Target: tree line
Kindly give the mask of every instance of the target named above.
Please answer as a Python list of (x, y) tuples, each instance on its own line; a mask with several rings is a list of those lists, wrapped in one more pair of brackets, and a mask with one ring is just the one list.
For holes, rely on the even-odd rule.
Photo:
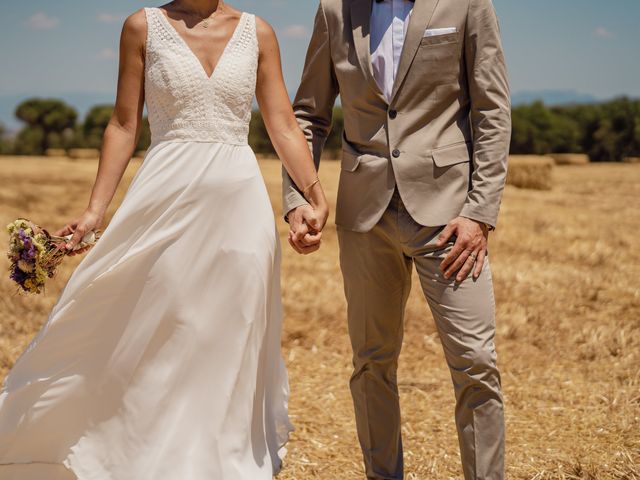
[(580, 153), (588, 155), (591, 161), (620, 161), (626, 157), (640, 157), (640, 101), (623, 97), (606, 102), (594, 104), (583, 104), (548, 107), (541, 102), (515, 107), (512, 112), (512, 132), (511, 153), (516, 154)]
[[(4, 135), (0, 137), (0, 152), (18, 155), (42, 155), (49, 149), (60, 149), (83, 148), (100, 149), (104, 132), (111, 118), (114, 109), (113, 105), (98, 105), (91, 108), (87, 113), (83, 122), (78, 122), (78, 114), (76, 110), (61, 100), (33, 98), (25, 101), (18, 105), (15, 111), (15, 117), (24, 124), (15, 137), (9, 140)], [(143, 124), (139, 141), (136, 149), (143, 150), (147, 148), (150, 142), (150, 133), (148, 121), (145, 117)]]
[[(511, 153), (543, 155), (551, 153), (586, 153), (592, 161), (620, 161), (624, 158), (640, 156), (640, 101), (623, 97), (602, 103), (548, 107), (542, 101), (514, 107), (512, 112), (513, 124)], [(113, 105), (98, 105), (90, 109), (83, 121), (79, 122), (76, 110), (61, 100), (32, 98), (23, 102), (16, 108), (15, 115), (24, 125), (14, 138), (8, 138), (5, 130), (0, 124), (0, 154), (40, 155), (51, 149), (90, 148), (97, 149), (101, 147), (103, 133), (113, 113)], [(255, 110), (252, 115), (249, 138), (249, 143), (257, 154), (275, 154), (260, 112)], [(344, 122), (341, 107), (334, 110), (333, 128), (324, 148), (328, 155), (336, 158), (340, 152)], [(148, 121), (145, 117), (136, 150), (145, 150), (149, 145), (151, 138)]]

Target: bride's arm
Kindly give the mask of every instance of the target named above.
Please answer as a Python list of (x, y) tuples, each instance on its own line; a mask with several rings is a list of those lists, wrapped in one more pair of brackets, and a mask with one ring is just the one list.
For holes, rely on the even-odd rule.
[[(66, 244), (69, 250), (73, 249), (83, 236), (90, 231), (100, 227), (106, 210), (112, 199), (135, 149), (139, 137), (144, 103), (144, 59), (147, 27), (144, 10), (140, 10), (125, 20), (120, 41), (120, 60), (117, 95), (115, 108), (104, 134), (98, 170), (88, 206), (83, 214), (70, 222), (55, 234), (63, 236), (73, 233), (73, 238)], [(73, 253), (82, 253), (82, 249)]]
[[(257, 18), (257, 31), (260, 50), (256, 94), (258, 102), (269, 136), (278, 155), (287, 171), (300, 190), (304, 192), (311, 206), (305, 214), (305, 220), (313, 232), (320, 232), (325, 225), (328, 215), (328, 205), (322, 188), (317, 181), (317, 172), (306, 139), (295, 118), (282, 74), (281, 60), (278, 42), (275, 33), (269, 24)], [(301, 253), (309, 253), (317, 248), (319, 236), (312, 234), (307, 237), (309, 247), (305, 248), (293, 247)]]

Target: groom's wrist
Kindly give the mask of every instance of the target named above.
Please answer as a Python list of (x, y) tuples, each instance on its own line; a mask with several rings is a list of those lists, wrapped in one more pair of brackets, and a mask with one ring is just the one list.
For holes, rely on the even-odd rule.
[(461, 217), (466, 218), (475, 222), (480, 225), (481, 228), (487, 232), (489, 232), (495, 230), (495, 227), (490, 224), (480, 220), (470, 217), (464, 216), (466, 215), (461, 215)]

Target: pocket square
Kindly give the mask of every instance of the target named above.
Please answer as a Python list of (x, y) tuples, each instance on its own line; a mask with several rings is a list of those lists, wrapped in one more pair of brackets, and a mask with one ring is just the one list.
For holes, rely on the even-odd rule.
[(424, 33), (423, 37), (430, 37), (444, 35), (448, 34), (457, 33), (457, 27), (451, 27), (447, 28), (442, 28), (426, 29)]

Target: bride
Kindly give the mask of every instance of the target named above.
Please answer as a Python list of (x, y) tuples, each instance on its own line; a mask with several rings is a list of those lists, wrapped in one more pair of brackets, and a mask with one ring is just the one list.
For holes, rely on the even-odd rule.
[(44, 326), (10, 372), (0, 394), (0, 479), (156, 480), (268, 480), (280, 470), (284, 444), (291, 429), (287, 412), (288, 382), (281, 354), (280, 247), (268, 195), (255, 157), (247, 142), (253, 98), (255, 93), (275, 149), (309, 204), (303, 214), (316, 244), (329, 212), (305, 138), (296, 123), (282, 78), (279, 51), (274, 31), (262, 20), (216, 0), (176, 0), (160, 8), (143, 8), (125, 20), (121, 41), (121, 58), (116, 109), (105, 135), (97, 176), (86, 211), (57, 234), (74, 234), (66, 247), (72, 250), (86, 232), (98, 228), (136, 145), (145, 100), (152, 132), (152, 143), (120, 206), (95, 247), (88, 253), (67, 283)]

